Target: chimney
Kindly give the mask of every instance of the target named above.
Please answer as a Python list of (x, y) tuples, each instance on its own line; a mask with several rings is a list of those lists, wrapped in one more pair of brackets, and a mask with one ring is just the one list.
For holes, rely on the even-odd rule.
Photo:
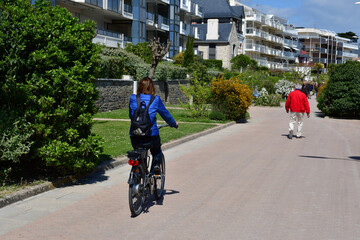
[(206, 40), (218, 40), (219, 38), (218, 30), (219, 26), (219, 20), (217, 19), (208, 19), (207, 24), (207, 29)]

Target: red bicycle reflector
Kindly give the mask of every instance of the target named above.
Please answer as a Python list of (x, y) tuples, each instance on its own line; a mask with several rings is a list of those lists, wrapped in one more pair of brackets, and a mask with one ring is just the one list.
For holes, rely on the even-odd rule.
[(132, 166), (136, 166), (140, 163), (139, 162), (138, 160), (130, 160), (129, 159), (128, 164)]

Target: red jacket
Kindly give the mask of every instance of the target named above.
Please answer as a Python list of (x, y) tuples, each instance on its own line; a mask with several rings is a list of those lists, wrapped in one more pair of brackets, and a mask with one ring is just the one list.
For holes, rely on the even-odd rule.
[(305, 94), (299, 90), (294, 90), (296, 91), (291, 92), (288, 97), (286, 102), (285, 107), (286, 111), (290, 110), (292, 112), (310, 113), (310, 109), (308, 100)]

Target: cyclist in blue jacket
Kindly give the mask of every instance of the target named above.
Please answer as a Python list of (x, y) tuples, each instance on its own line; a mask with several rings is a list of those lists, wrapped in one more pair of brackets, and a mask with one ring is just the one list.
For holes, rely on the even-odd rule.
[[(152, 129), (151, 136), (138, 136), (134, 135), (130, 132), (131, 143), (134, 149), (138, 145), (148, 143), (152, 143), (152, 147), (150, 150), (151, 153), (155, 162), (154, 172), (157, 174), (160, 172), (159, 164), (162, 158), (161, 143), (159, 132), (156, 121), (156, 114), (159, 113), (162, 118), (168, 123), (170, 127), (178, 127), (177, 123), (166, 108), (161, 100), (159, 96), (155, 96), (154, 100), (149, 107), (149, 114), (151, 121), (153, 124)], [(137, 95), (140, 95), (140, 99), (146, 103), (146, 106), (150, 102), (151, 96), (155, 94), (155, 88), (152, 79), (148, 77), (146, 77), (140, 80), (137, 90)], [(129, 114), (130, 120), (137, 107), (137, 102), (135, 93), (130, 97), (129, 108)]]

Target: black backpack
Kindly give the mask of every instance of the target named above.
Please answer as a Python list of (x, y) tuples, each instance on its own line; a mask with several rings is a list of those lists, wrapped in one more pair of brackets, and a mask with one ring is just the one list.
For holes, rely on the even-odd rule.
[(152, 94), (149, 104), (146, 106), (145, 102), (140, 100), (140, 95), (136, 95), (137, 104), (137, 108), (134, 112), (133, 116), (131, 118), (131, 124), (130, 131), (133, 135), (142, 136), (150, 136), (151, 134), (153, 124), (151, 121), (149, 114), (149, 107), (156, 97)]

